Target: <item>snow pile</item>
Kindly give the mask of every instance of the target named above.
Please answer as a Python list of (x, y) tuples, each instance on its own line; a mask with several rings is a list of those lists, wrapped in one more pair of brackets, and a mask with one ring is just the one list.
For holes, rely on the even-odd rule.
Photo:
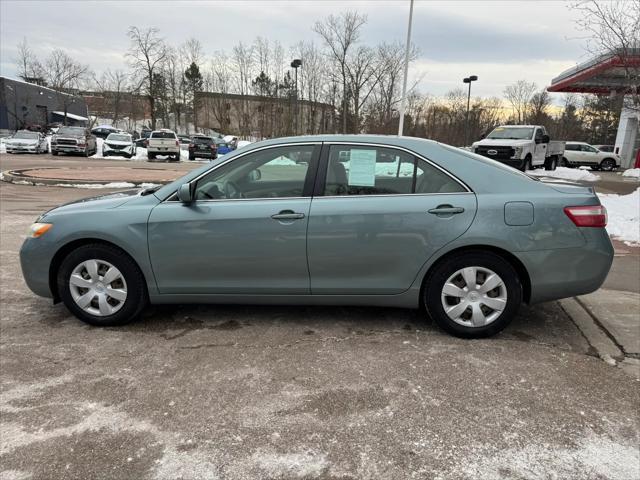
[(607, 208), (608, 216), (608, 221), (607, 230), (610, 235), (623, 241), (628, 245), (640, 245), (640, 188), (628, 195), (606, 194), (599, 194), (600, 202)]
[(623, 177), (636, 178), (640, 179), (640, 168), (632, 168), (634, 169), (629, 169), (625, 171), (622, 175)]
[(284, 156), (280, 156), (275, 159), (272, 160), (267, 164), (272, 165), (296, 165), (296, 162)]
[(142, 183), (137, 185), (133, 183), (127, 182), (113, 182), (105, 184), (57, 184), (53, 186), (60, 187), (74, 188), (95, 189), (99, 189), (108, 188), (112, 189), (133, 188), (150, 188), (155, 187), (160, 185), (152, 183)]
[(549, 171), (540, 169), (538, 169), (525, 172), (530, 175), (541, 177), (548, 177), (574, 181), (583, 181), (594, 182), (600, 180), (599, 176), (592, 173), (588, 170), (578, 169), (573, 169), (565, 167), (557, 167), (556, 170)]

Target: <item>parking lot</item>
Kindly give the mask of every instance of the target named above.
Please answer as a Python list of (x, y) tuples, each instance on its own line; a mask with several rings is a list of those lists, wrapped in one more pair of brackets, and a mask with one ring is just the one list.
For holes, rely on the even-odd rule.
[[(467, 341), (446, 335), (417, 311), (375, 308), (246, 306), (161, 306), (150, 308), (140, 323), (120, 328), (93, 329), (74, 318), (64, 307), (33, 295), (23, 282), (17, 253), (28, 227), (41, 212), (66, 201), (96, 194), (96, 190), (0, 183), (1, 247), (0, 394), (0, 479), (174, 478), (328, 478), (546, 478), (631, 479), (640, 476), (638, 404), (640, 384), (633, 376), (603, 362), (557, 302), (522, 307), (514, 324), (492, 339)], [(88, 165), (86, 158), (1, 155), (0, 168)], [(608, 282), (627, 285), (635, 292), (634, 271), (638, 264), (637, 249), (630, 248), (617, 259)], [(106, 166), (187, 170), (199, 165), (94, 160), (91, 168)], [(604, 181), (602, 189), (610, 193), (627, 187)]]

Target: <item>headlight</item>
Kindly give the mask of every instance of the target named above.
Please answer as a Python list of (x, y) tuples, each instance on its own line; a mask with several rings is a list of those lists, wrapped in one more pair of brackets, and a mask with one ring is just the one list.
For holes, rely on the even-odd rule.
[(523, 149), (523, 147), (515, 147), (514, 150), (514, 157), (520, 157), (522, 153)]
[(49, 230), (50, 230), (53, 225), (49, 223), (35, 223), (30, 226), (29, 231), (29, 236), (32, 238), (37, 238), (45, 234)]

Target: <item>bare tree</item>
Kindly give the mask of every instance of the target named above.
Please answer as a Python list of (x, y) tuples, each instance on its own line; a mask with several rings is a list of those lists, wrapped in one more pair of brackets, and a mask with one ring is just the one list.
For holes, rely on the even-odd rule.
[(348, 89), (353, 105), (353, 133), (360, 133), (360, 116), (362, 108), (379, 81), (380, 68), (374, 50), (366, 46), (359, 46), (353, 58), (346, 66), (348, 78)]
[(113, 71), (108, 68), (99, 78), (94, 74), (94, 81), (97, 91), (102, 95), (104, 102), (105, 110), (111, 113), (113, 124), (116, 125), (121, 115), (124, 105), (125, 96), (128, 94), (128, 76), (123, 70), (117, 70)]
[(503, 92), (506, 98), (511, 105), (515, 115), (517, 123), (521, 124), (525, 121), (527, 109), (532, 96), (536, 89), (536, 84), (533, 82), (528, 82), (524, 80), (520, 80), (515, 83), (506, 87)]
[(323, 22), (317, 21), (313, 29), (320, 35), (329, 49), (331, 58), (336, 62), (340, 73), (342, 84), (342, 127), (343, 133), (347, 133), (348, 97), (347, 89), (348, 75), (347, 66), (349, 54), (352, 46), (359, 41), (361, 27), (366, 23), (367, 17), (356, 12), (343, 12), (339, 16), (329, 15)]
[(51, 88), (56, 91), (58, 104), (61, 104), (64, 112), (64, 117), (63, 124), (67, 125), (67, 113), (68, 107), (71, 102), (75, 101), (74, 96), (79, 87), (80, 83), (88, 76), (89, 68), (77, 62), (61, 49), (54, 49), (46, 60), (44, 68), (44, 74), (47, 85)]
[(551, 104), (551, 99), (546, 89), (542, 89), (531, 96), (529, 103), (527, 115), (527, 121), (532, 124), (537, 125), (545, 125), (549, 119), (548, 110)]
[(16, 64), (18, 77), (25, 81), (45, 86), (46, 82), (44, 78), (44, 69), (42, 65), (35, 54), (29, 46), (26, 37), (17, 45), (18, 53), (14, 60)]
[(629, 95), (630, 101), (626, 106), (635, 110), (640, 110), (640, 67), (636, 62), (626, 61), (633, 56), (637, 56), (640, 51), (640, 0), (620, 0), (603, 2), (594, 0), (583, 0), (571, 5), (572, 8), (580, 12), (580, 17), (576, 22), (579, 28), (591, 35), (586, 47), (588, 52), (595, 55), (605, 54), (618, 56), (622, 59), (625, 83), (631, 86), (624, 93)]
[(151, 118), (151, 128), (156, 129), (156, 102), (159, 92), (156, 92), (158, 74), (167, 55), (167, 48), (163, 39), (158, 36), (159, 32), (157, 28), (149, 28), (141, 31), (138, 27), (131, 26), (128, 31), (128, 35), (130, 39), (130, 46), (127, 56), (130, 65), (138, 78), (141, 89), (148, 99), (149, 103)]

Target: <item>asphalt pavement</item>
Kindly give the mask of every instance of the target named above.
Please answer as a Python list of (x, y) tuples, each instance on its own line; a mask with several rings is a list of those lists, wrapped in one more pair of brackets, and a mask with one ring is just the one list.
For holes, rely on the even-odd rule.
[[(0, 479), (75, 479), (104, 478), (137, 479), (254, 478), (389, 479), (535, 479), (539, 478), (640, 479), (639, 382), (625, 372), (600, 360), (578, 328), (555, 301), (523, 308), (509, 329), (492, 339), (468, 341), (447, 336), (417, 311), (379, 308), (244, 306), (160, 306), (150, 308), (139, 323), (119, 328), (91, 328), (76, 319), (62, 306), (32, 295), (21, 278), (17, 252), (29, 225), (39, 213), (60, 203), (95, 194), (94, 190), (0, 183)], [(0, 155), (0, 167), (61, 165), (113, 166), (115, 161)], [(181, 163), (151, 167), (189, 170), (197, 165)]]

